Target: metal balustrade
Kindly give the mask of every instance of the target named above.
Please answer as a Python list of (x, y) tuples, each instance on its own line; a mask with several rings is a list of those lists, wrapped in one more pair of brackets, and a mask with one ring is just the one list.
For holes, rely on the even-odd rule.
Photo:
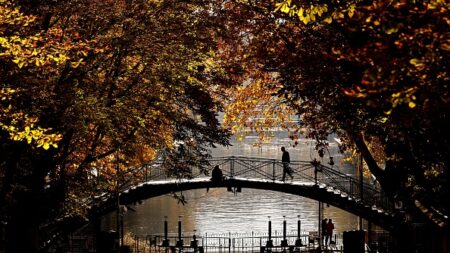
[[(329, 191), (354, 200), (364, 205), (380, 211), (388, 211), (392, 209), (392, 205), (384, 193), (373, 185), (366, 182), (362, 182), (358, 179), (340, 172), (338, 168), (326, 166), (317, 161), (292, 161), (289, 165), (292, 170), (293, 177), (292, 181), (287, 175), (286, 180), (286, 184), (307, 184), (316, 185)], [(249, 157), (231, 156), (229, 157), (217, 157), (209, 159), (210, 166), (207, 171), (211, 171), (214, 166), (218, 165), (222, 171), (225, 178), (232, 179), (236, 178), (245, 179), (259, 179), (275, 181), (281, 181), (283, 176), (283, 164), (280, 160), (274, 159)], [(173, 179), (177, 179), (176, 176), (168, 174), (162, 163), (156, 163), (142, 168), (139, 172), (141, 180), (137, 182), (147, 182)], [(180, 180), (199, 178), (206, 178), (210, 177), (210, 173), (207, 175), (197, 166), (190, 166), (188, 174), (186, 178), (177, 178)], [(125, 189), (135, 186), (130, 184), (123, 188)]]

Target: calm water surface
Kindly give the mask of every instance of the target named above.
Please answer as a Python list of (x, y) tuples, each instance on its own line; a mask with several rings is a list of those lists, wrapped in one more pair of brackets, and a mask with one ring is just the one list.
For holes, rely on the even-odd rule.
[[(215, 188), (208, 191), (205, 189), (182, 192), (188, 203), (184, 205), (179, 204), (176, 199), (169, 195), (157, 197), (146, 200), (140, 205), (133, 206), (136, 212), (128, 211), (124, 217), (125, 231), (138, 235), (143, 235), (159, 233), (163, 233), (163, 226), (164, 216), (168, 216), (169, 232), (177, 233), (178, 216), (182, 216), (183, 230), (186, 234), (195, 230), (197, 234), (242, 233), (249, 233), (253, 232), (260, 233), (267, 232), (267, 226), (268, 216), (271, 216), (273, 231), (281, 232), (283, 216), (286, 216), (288, 231), (297, 231), (297, 215), (300, 215), (302, 223), (302, 231), (316, 231), (318, 222), (318, 202), (304, 197), (277, 192), (244, 188), (241, 192), (234, 194), (223, 189)], [(242, 142), (237, 142), (231, 147), (212, 150), (212, 156), (221, 156), (238, 155), (281, 159), (280, 147), (285, 146), (290, 153), (291, 160), (310, 160), (316, 156), (313, 142), (304, 139), (294, 148), (288, 138), (279, 137), (274, 141), (257, 149), (251, 144), (254, 139), (250, 138)], [(324, 218), (332, 218), (335, 224), (335, 232), (340, 233), (347, 230), (356, 229), (358, 221), (356, 216), (337, 208), (324, 204)], [(349, 174), (354, 173), (354, 169), (339, 164), (340, 155), (337, 151), (337, 143), (330, 137), (330, 155), (334, 157), (340, 170)], [(105, 219), (104, 225), (106, 229), (115, 229), (115, 216), (111, 215)]]

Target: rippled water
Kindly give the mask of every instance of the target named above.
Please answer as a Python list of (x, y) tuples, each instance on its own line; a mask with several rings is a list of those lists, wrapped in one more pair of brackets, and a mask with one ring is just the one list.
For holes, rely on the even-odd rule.
[[(283, 216), (286, 216), (288, 231), (297, 231), (297, 215), (300, 215), (302, 223), (302, 231), (316, 231), (318, 222), (318, 202), (304, 197), (277, 192), (244, 188), (241, 192), (234, 194), (223, 189), (213, 188), (208, 193), (205, 189), (182, 192), (188, 202), (185, 206), (180, 204), (171, 196), (161, 196), (146, 200), (142, 204), (133, 207), (137, 212), (129, 211), (125, 214), (124, 220), (125, 230), (137, 235), (162, 233), (164, 216), (168, 216), (169, 231), (175, 233), (177, 229), (178, 216), (182, 216), (183, 232), (188, 233), (195, 231), (199, 234), (210, 233), (234, 233), (267, 232), (268, 215), (272, 217), (272, 231), (282, 232)], [(273, 143), (257, 148), (251, 145), (251, 141), (235, 143), (232, 147), (213, 150), (213, 156), (221, 156), (236, 155), (272, 158), (281, 158), (280, 146), (286, 146), (291, 156), (291, 160), (309, 160), (315, 156), (314, 146), (309, 140), (300, 140), (300, 144), (294, 148), (290, 146), (290, 141), (286, 138), (279, 138)], [(351, 214), (337, 208), (324, 206), (324, 217), (333, 219), (337, 233), (347, 230), (356, 229), (358, 218)], [(108, 228), (115, 228), (115, 218), (112, 214), (103, 224)], [(336, 151), (336, 143), (331, 142), (330, 154), (339, 160), (339, 155)], [(344, 173), (351, 173), (353, 168), (341, 166)]]
[[(300, 215), (302, 223), (302, 231), (317, 231), (318, 217), (318, 202), (303, 197), (275, 192), (243, 188), (241, 192), (236, 195), (223, 189), (212, 189), (208, 192), (204, 190), (194, 190), (183, 193), (188, 202), (185, 206), (178, 204), (176, 200), (170, 196), (163, 196), (150, 199), (135, 207), (136, 212), (127, 212), (124, 220), (125, 230), (140, 235), (162, 233), (164, 216), (168, 215), (169, 232), (176, 233), (178, 217), (182, 216), (183, 231), (188, 232), (196, 231), (201, 234), (208, 233), (236, 233), (267, 232), (268, 216), (271, 216), (273, 231), (282, 232), (283, 215), (287, 216), (287, 231), (297, 231), (297, 215)], [(357, 224), (357, 217), (340, 209), (324, 205), (324, 210), (325, 217), (333, 219), (337, 232), (355, 229)], [(110, 222), (114, 224), (114, 217)]]

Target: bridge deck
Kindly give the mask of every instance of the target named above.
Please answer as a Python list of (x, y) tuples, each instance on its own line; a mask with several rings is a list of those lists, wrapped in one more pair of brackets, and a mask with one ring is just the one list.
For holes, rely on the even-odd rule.
[[(278, 160), (272, 159), (241, 157), (224, 157), (210, 159), (209, 167), (191, 166), (188, 177), (182, 178), (176, 178), (176, 173), (168, 174), (166, 169), (160, 163), (141, 168), (140, 181), (125, 188), (120, 195), (120, 203), (129, 204), (145, 199), (177, 191), (202, 188), (225, 187), (251, 188), (278, 191), (302, 196), (318, 200), (340, 208), (375, 222), (383, 227), (387, 228), (393, 224), (392, 205), (383, 192), (371, 185), (340, 172), (336, 167), (327, 167), (316, 161), (292, 161), (289, 165), (292, 170), (293, 180), (282, 181), (283, 173), (283, 164)], [(222, 170), (225, 180), (219, 182), (211, 181), (210, 176), (212, 168), (217, 165)], [(97, 206), (102, 206), (106, 210), (112, 211), (117, 202), (112, 200), (105, 195)]]

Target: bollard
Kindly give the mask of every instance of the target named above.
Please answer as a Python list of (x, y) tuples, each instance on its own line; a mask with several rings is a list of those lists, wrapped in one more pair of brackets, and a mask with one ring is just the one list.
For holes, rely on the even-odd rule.
[(269, 218), (268, 225), (268, 241), (266, 243), (266, 247), (268, 248), (273, 247), (273, 242), (271, 238), (272, 227), (271, 224), (270, 216), (267, 217)]
[(297, 238), (295, 242), (295, 246), (298, 247), (304, 246), (303, 245), (301, 239), (301, 224), (300, 215), (296, 216), (298, 217), (297, 228)]
[(178, 227), (178, 240), (176, 244), (176, 247), (182, 247), (183, 245), (182, 235), (180, 234), (182, 234), (181, 230), (182, 232), (181, 221), (181, 216), (179, 216)]
[(285, 218), (287, 216), (283, 216), (284, 220), (283, 221), (283, 240), (281, 242), (281, 246), (283, 247), (287, 247), (288, 245), (288, 243), (286, 237), (286, 230), (287, 224)]
[(161, 246), (164, 247), (169, 247), (170, 244), (168, 238), (168, 227), (167, 216), (163, 216), (165, 217), (164, 224), (164, 239)]

